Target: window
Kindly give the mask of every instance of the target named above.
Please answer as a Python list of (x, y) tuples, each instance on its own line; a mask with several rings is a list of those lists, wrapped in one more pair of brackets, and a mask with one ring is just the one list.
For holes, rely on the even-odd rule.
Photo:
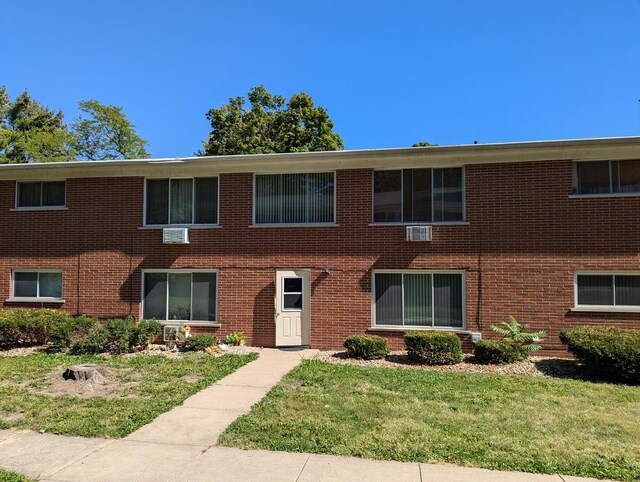
[(463, 176), (463, 168), (435, 168), (433, 169), (410, 169), (383, 171), (374, 171), (373, 176), (374, 207), (373, 220), (376, 223), (454, 222), (463, 220), (464, 215)]
[(254, 210), (254, 224), (295, 224), (318, 223), (334, 223), (335, 190), (334, 185), (334, 172), (324, 173), (255, 175)]
[(216, 322), (217, 297), (217, 272), (187, 272), (181, 271), (159, 272), (143, 272), (143, 319), (149, 319), (206, 322)]
[(62, 271), (36, 271), (28, 270), (26, 271), (13, 271), (13, 298), (33, 298), (62, 300)]
[(421, 273), (409, 272), (388, 273), (376, 272), (374, 276), (373, 284), (374, 300), (374, 325), (379, 326), (425, 327), (462, 329), (464, 325), (464, 282), (463, 273), (455, 272)]
[(283, 283), (282, 306), (284, 311), (299, 311), (303, 309), (303, 277), (285, 277), (282, 279)]
[(640, 193), (640, 160), (626, 160), (622, 161), (608, 161), (574, 162), (574, 177), (573, 194), (581, 195), (588, 194), (636, 193)]
[(44, 208), (65, 207), (65, 181), (57, 181), (55, 182), (17, 182), (17, 189), (16, 208)]
[(640, 306), (640, 274), (599, 274), (580, 274), (576, 275), (577, 306)]
[(218, 224), (218, 177), (182, 179), (146, 179), (146, 202), (145, 225), (180, 225), (203, 224)]

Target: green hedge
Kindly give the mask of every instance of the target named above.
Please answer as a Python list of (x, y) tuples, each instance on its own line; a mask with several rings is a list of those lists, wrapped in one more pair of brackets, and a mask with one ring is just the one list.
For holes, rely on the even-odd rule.
[(195, 334), (185, 339), (184, 346), (185, 351), (203, 351), (207, 348), (218, 344), (218, 340), (215, 335), (205, 334)]
[(567, 345), (570, 352), (590, 370), (600, 376), (611, 380), (634, 384), (640, 384), (640, 331), (601, 326), (586, 327), (586, 326), (564, 330), (560, 332), (560, 339), (563, 344)]
[(487, 364), (507, 364), (528, 359), (528, 353), (518, 345), (502, 341), (486, 340), (481, 340), (476, 343), (474, 353), (476, 361)]
[(0, 310), (0, 345), (9, 346), (15, 346), (21, 344), (47, 344), (50, 340), (50, 334), (53, 327), (65, 322), (72, 317), (63, 311), (51, 309), (36, 309), (16, 308), (14, 309), (4, 309)]
[(92, 354), (106, 352), (113, 354), (118, 354), (132, 352), (145, 347), (161, 332), (161, 326), (156, 320), (143, 320), (137, 323), (131, 318), (109, 319), (102, 324), (98, 324), (92, 327), (81, 336), (77, 337), (70, 345), (70, 352), (74, 354)]
[(360, 359), (370, 360), (377, 359), (381, 359), (385, 357), (389, 354), (389, 349), (387, 341), (382, 337), (374, 335), (352, 335), (347, 338), (343, 345), (347, 350), (350, 357)]
[(454, 333), (439, 331), (409, 331), (404, 334), (404, 339), (409, 358), (421, 364), (436, 365), (446, 365), (455, 364), (461, 362), (463, 357), (460, 338)]

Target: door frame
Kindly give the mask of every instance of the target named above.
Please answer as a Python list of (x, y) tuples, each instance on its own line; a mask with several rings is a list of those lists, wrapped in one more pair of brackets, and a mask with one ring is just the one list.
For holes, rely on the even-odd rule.
[[(274, 274), (274, 346), (278, 347), (295, 346), (310, 346), (311, 322), (311, 270), (303, 268), (276, 268)], [(303, 308), (301, 312), (301, 345), (295, 345), (278, 344), (277, 323), (278, 315), (283, 293), (282, 290), (283, 283), (278, 280), (290, 276), (297, 276), (303, 278)]]

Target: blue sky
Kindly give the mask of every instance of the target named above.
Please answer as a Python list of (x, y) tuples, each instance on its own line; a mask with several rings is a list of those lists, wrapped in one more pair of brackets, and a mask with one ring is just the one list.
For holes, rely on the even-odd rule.
[(640, 135), (640, 0), (493, 0), (353, 1), (345, 0), (303, 1), (215, 1), (67, 0), (60, 2), (22, 0), (5, 3), (1, 9), (3, 62), (0, 66), (0, 84), (6, 85), (13, 98), (26, 87), (41, 103), (63, 110), (67, 123), (77, 114), (77, 101), (91, 99), (121, 106), (150, 144), (153, 157), (189, 156), (198, 149), (210, 129), (204, 113), (259, 84), (286, 97), (303, 89), (328, 111), (348, 149), (407, 146), (422, 140), (443, 144)]

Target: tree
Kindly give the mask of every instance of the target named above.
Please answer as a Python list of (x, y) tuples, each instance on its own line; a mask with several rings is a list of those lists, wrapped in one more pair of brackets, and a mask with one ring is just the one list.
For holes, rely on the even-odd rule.
[(77, 157), (84, 160), (129, 159), (137, 159), (150, 157), (146, 148), (149, 142), (137, 134), (135, 126), (128, 120), (121, 107), (100, 104), (97, 100), (79, 101), (79, 109), (84, 114), (76, 118), (71, 127), (71, 131), (75, 137), (74, 144)]
[(209, 110), (206, 116), (211, 124), (212, 130), (203, 143), (204, 148), (198, 155), (249, 154), (266, 153), (342, 150), (345, 146), (340, 136), (332, 130), (334, 125), (324, 108), (315, 106), (311, 97), (303, 92), (292, 95), (288, 103), (284, 97), (268, 93), (263, 85), (252, 88), (248, 95), (248, 101), (243, 97), (230, 98), (229, 103)]
[(52, 162), (69, 160), (72, 156), (71, 138), (63, 121), (63, 115), (61, 111), (53, 111), (32, 99), (26, 90), (11, 102), (4, 85), (0, 89), (0, 163)]
[(430, 143), (425, 141), (421, 141), (412, 145), (412, 147), (428, 147), (439, 146), (439, 144)]

